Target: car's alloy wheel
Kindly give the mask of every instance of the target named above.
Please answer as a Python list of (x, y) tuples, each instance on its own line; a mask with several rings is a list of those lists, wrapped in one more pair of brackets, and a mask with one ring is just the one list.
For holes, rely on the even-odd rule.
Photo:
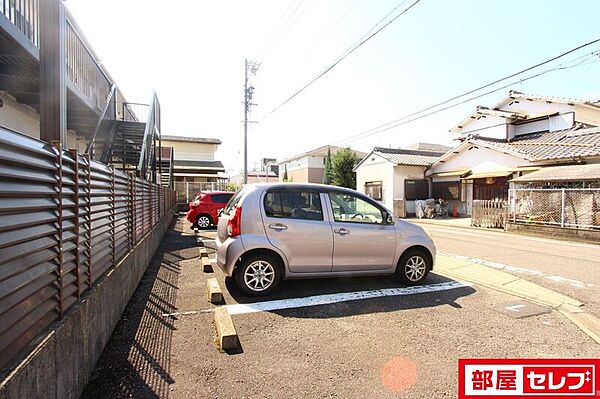
[(243, 255), (234, 272), (234, 276), (237, 286), (246, 294), (254, 296), (261, 296), (266, 295), (273, 291), (278, 285), (283, 275), (283, 266), (280, 259), (275, 255), (266, 251), (261, 251), (246, 255)]
[(270, 263), (263, 260), (257, 260), (250, 264), (244, 271), (244, 285), (253, 291), (258, 292), (267, 290), (273, 283), (275, 279), (275, 269)]
[(211, 221), (209, 217), (205, 215), (202, 215), (198, 217), (197, 222), (196, 222), (198, 227), (201, 229), (205, 229), (209, 227), (211, 223)]
[(426, 261), (419, 255), (414, 255), (408, 259), (408, 260), (405, 264), (405, 274), (408, 279), (413, 282), (418, 282), (423, 279), (427, 269)]
[(432, 266), (432, 260), (428, 253), (418, 248), (411, 248), (404, 253), (400, 259), (395, 274), (398, 279), (403, 283), (407, 285), (414, 285), (422, 283), (426, 278)]

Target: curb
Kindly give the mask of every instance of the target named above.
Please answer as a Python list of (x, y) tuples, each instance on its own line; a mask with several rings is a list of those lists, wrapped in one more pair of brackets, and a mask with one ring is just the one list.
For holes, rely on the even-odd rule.
[(600, 345), (600, 320), (582, 309), (584, 304), (571, 297), (564, 295), (508, 273), (465, 260), (439, 255), (437, 259), (435, 273), (448, 278), (465, 281), (527, 300), (534, 303), (549, 307), (557, 311), (569, 320), (596, 342)]

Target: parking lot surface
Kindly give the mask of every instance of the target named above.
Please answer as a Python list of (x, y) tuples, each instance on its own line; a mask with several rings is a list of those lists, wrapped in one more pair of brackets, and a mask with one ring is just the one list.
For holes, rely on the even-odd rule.
[[(167, 236), (105, 350), (83, 397), (262, 398), (431, 398), (456, 397), (458, 358), (598, 357), (598, 345), (559, 314), (543, 308), (530, 308), (527, 302), (511, 296), (475, 286), (460, 285), (456, 288), (411, 294), (390, 277), (354, 278), (284, 281), (272, 296), (258, 299), (246, 297), (214, 266), (214, 273), (204, 273), (199, 262), (195, 238), (184, 219), (180, 218)], [(216, 306), (206, 301), (206, 278), (217, 278), (223, 290), (225, 305), (248, 304), (276, 300), (290, 300), (321, 295), (396, 288), (404, 295), (376, 296), (370, 298), (231, 315), (240, 339), (240, 348), (226, 353), (216, 349), (212, 309)], [(452, 284), (450, 280), (432, 273), (427, 285)], [(215, 231), (201, 232), (209, 249)], [(510, 311), (514, 309), (529, 309), (532, 315)]]

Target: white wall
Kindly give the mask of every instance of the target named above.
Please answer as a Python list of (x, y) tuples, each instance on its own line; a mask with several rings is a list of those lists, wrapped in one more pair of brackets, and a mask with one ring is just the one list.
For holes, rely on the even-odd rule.
[(498, 138), (502, 139), (506, 138), (506, 119), (504, 118), (493, 115), (482, 115), (477, 119), (470, 122), (461, 130), (455, 133), (460, 136), (465, 136), (470, 133), (479, 135), (483, 137), (494, 138)]
[(398, 165), (394, 167), (394, 199), (405, 199), (404, 186), (405, 186), (404, 181), (407, 180), (421, 180), (425, 178), (424, 173), (426, 168), (422, 166)]
[(0, 91), (0, 98), (4, 104), (0, 109), (0, 126), (38, 139), (40, 138), (40, 129), (39, 114), (29, 107), (17, 102), (10, 96)]
[(388, 209), (393, 209), (393, 204), (395, 184), (394, 179), (394, 164), (387, 160), (375, 154), (371, 154), (356, 170), (357, 191), (365, 193), (365, 183), (367, 182), (382, 181), (382, 201)]
[(506, 154), (480, 146), (475, 149), (475, 145), (471, 150), (465, 149), (449, 158), (444, 163), (440, 163), (431, 168), (429, 174), (462, 170), (472, 170), (473, 173), (479, 173), (497, 171), (509, 170), (516, 167), (523, 166), (531, 166), (537, 164), (512, 155)]
[(210, 161), (214, 160), (217, 146), (216, 144), (203, 143), (185, 142), (162, 140), (162, 146), (170, 146), (174, 148), (174, 159), (179, 160), (204, 161)]

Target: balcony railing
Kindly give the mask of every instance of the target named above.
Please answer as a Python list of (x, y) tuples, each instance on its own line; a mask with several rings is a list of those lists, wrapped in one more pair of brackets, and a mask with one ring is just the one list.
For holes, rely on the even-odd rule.
[[(71, 83), (70, 87), (95, 111), (99, 113), (105, 107), (112, 84), (111, 80), (104, 71), (72, 16), (66, 11), (65, 51), (66, 55), (66, 67), (67, 79)], [(0, 12), (22, 35), (21, 39), (27, 40), (36, 47), (40, 48), (40, 27), (39, 0), (0, 0)]]
[(112, 83), (101, 68), (85, 41), (73, 22), (67, 16), (66, 33), (65, 31), (66, 43), (66, 63), (67, 77), (77, 91), (83, 96), (86, 101), (94, 110), (99, 111), (103, 109), (105, 105), (109, 95)]
[(39, 47), (39, 0), (0, 0), (0, 12), (31, 42), (37, 47)]

